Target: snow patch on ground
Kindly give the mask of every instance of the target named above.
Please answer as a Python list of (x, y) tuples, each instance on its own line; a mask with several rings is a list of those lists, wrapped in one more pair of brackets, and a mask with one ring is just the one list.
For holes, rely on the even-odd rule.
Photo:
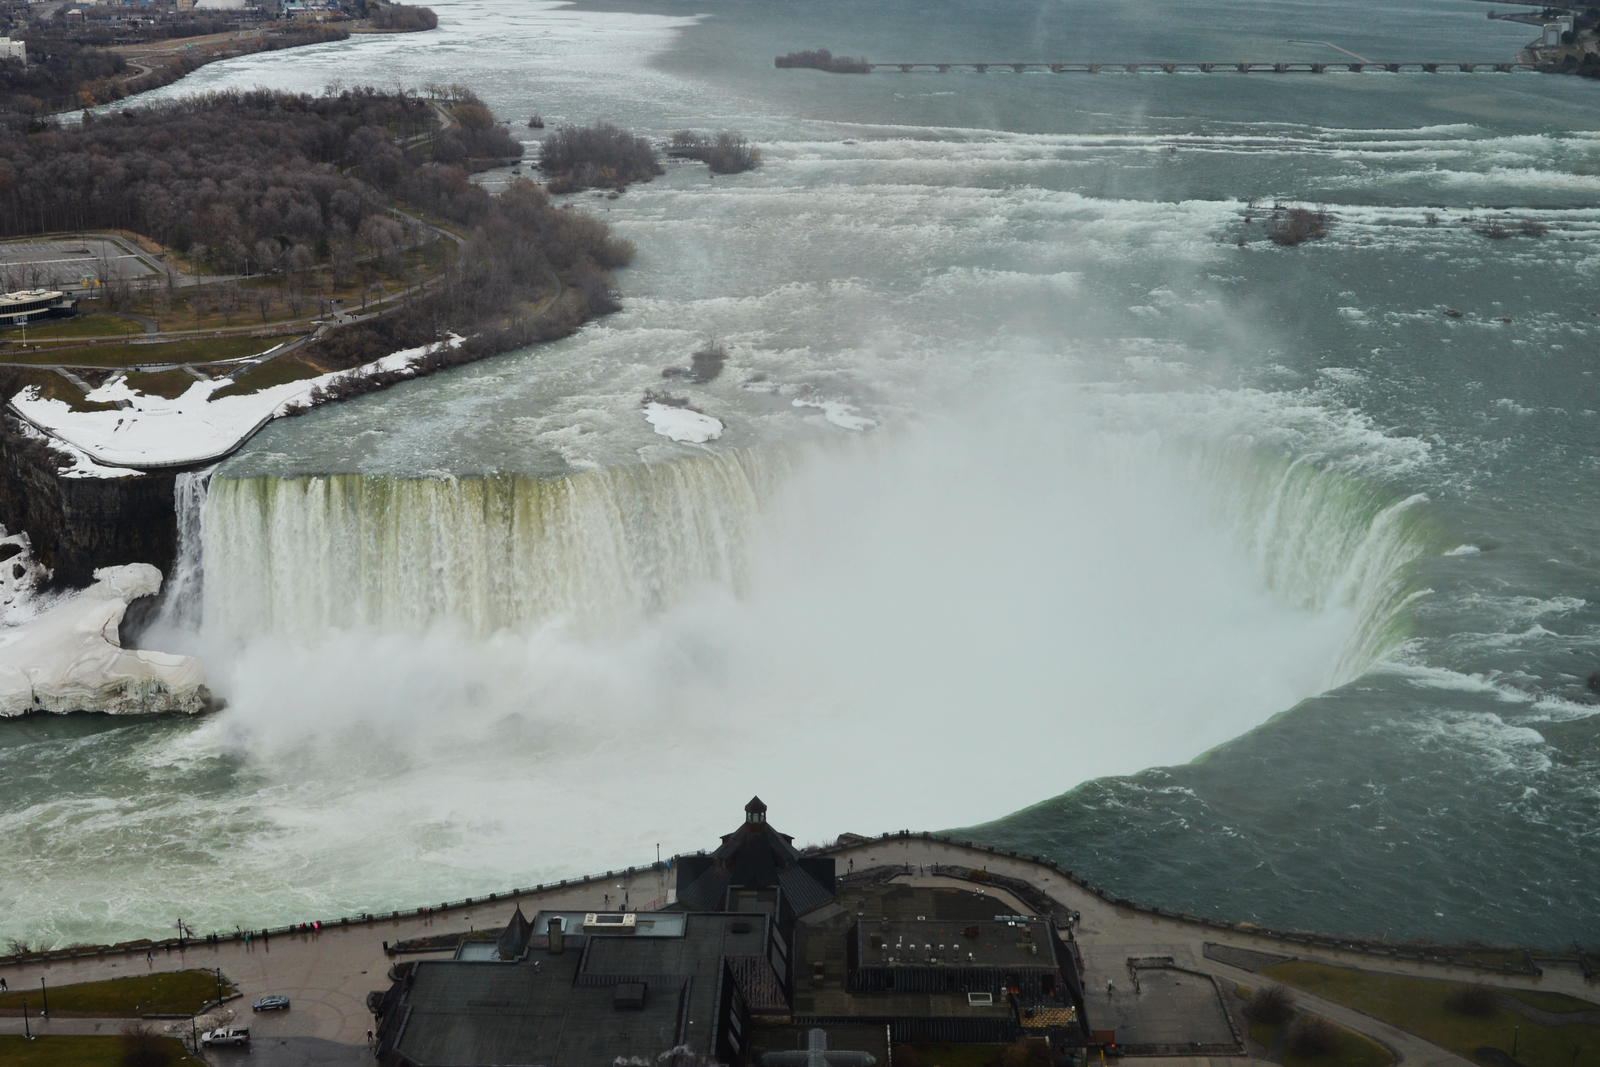
[(858, 410), (855, 406), (838, 401), (807, 399), (796, 399), (791, 402), (794, 407), (807, 407), (820, 409), (828, 422), (852, 431), (864, 431), (876, 425), (875, 420), (853, 414)]
[(644, 416), (657, 433), (679, 442), (702, 443), (720, 437), (724, 428), (723, 423), (718, 419), (690, 409), (650, 401), (644, 408)]
[(95, 584), (41, 612), (29, 622), (0, 629), (0, 717), (17, 716), (36, 711), (65, 712), (87, 710), (118, 714), (169, 712), (195, 713), (203, 709), (206, 697), (204, 670), (195, 658), (151, 651), (122, 649), (117, 629), (131, 600), (159, 592), (162, 572), (147, 563), (97, 569)]
[(247, 394), (213, 398), (213, 394), (230, 384), (230, 379), (198, 381), (177, 398), (148, 395), (130, 388), (124, 376), (116, 376), (87, 395), (89, 401), (126, 404), (114, 410), (76, 411), (63, 401), (41, 397), (35, 388), (27, 387), (12, 400), (12, 407), (28, 421), (83, 457), (71, 474), (78, 476), (120, 476), (133, 470), (195, 465), (212, 462), (230, 454), (270, 420), (311, 405), (311, 391), (340, 379), (406, 370), (442, 345), (458, 347), (465, 338), (453, 336), (447, 341), (397, 352), (355, 369), (282, 384)]

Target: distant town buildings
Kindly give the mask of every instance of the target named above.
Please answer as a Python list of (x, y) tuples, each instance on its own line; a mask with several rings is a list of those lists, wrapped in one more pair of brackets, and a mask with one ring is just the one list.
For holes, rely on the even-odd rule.
[(0, 37), (0, 59), (16, 59), (26, 64), (27, 60), (26, 47), (26, 42), (21, 40), (14, 40), (9, 37)]

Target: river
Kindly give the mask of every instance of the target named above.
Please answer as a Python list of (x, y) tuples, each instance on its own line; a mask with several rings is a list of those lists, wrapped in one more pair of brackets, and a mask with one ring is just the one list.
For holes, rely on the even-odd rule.
[[(159, 935), (181, 916), (200, 931), (416, 906), (712, 846), (755, 792), (802, 845), (847, 831), (942, 828), (1053, 858), (1122, 896), (1237, 920), (1393, 937), (1475, 938), (1559, 947), (1600, 933), (1588, 871), (1600, 869), (1597, 706), (1583, 682), (1600, 664), (1594, 287), (1600, 238), (1597, 82), (1529, 74), (827, 74), (772, 68), (773, 55), (818, 45), (878, 61), (1338, 59), (1322, 39), (1372, 59), (1507, 60), (1532, 33), (1463, 0), (1175, 5), (904, 0), (594, 4), (441, 0), (436, 33), (376, 36), (213, 64), (153, 96), (254, 85), (318, 92), (330, 84), (465, 83), (531, 144), (530, 113), (552, 125), (606, 119), (661, 139), (681, 128), (743, 130), (764, 152), (760, 170), (718, 179), (685, 164), (617, 199), (575, 196), (640, 249), (619, 278), (625, 309), (567, 338), (272, 425), (184, 499), (203, 595), (145, 643), (201, 656), (229, 709), (206, 719), (35, 718), (0, 724), (0, 935), (52, 944)], [(706, 445), (671, 442), (643, 419), (644, 390), (666, 388), (727, 425)], [(1277, 203), (1326, 209), (1330, 235), (1293, 248), (1265, 238)], [(729, 346), (727, 371), (705, 386), (661, 378), (709, 337)], [(1519, 236), (1481, 235), (1498, 218)]]

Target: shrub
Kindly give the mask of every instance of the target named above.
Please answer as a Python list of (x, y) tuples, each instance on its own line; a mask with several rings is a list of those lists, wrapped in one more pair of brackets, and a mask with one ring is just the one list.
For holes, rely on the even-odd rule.
[(164, 1067), (171, 1062), (171, 1050), (167, 1043), (142, 1024), (128, 1024), (123, 1027), (119, 1041), (119, 1061), (122, 1067)]
[(1305, 1057), (1318, 1057), (1332, 1052), (1339, 1046), (1342, 1036), (1342, 1029), (1329, 1020), (1320, 1016), (1306, 1015), (1297, 1021), (1287, 1034), (1287, 1047), (1297, 1055)]
[(1304, 208), (1289, 208), (1285, 210), (1276, 210), (1267, 223), (1267, 235), (1274, 243), (1283, 246), (1293, 246), (1308, 240), (1319, 239), (1327, 235), (1329, 219), (1327, 212), (1322, 210), (1314, 211)]
[(865, 56), (857, 58), (845, 56), (836, 57), (826, 48), (795, 52), (775, 58), (775, 66), (781, 68), (805, 68), (816, 69), (832, 73), (869, 73), (871, 68)]
[(540, 166), (549, 178), (548, 186), (553, 193), (574, 192), (593, 187), (607, 187), (620, 190), (633, 181), (646, 181), (663, 172), (655, 149), (646, 138), (635, 136), (608, 122), (587, 127), (564, 126), (544, 138), (541, 144)]
[(1246, 1014), (1257, 1021), (1270, 1025), (1280, 1025), (1294, 1016), (1296, 1002), (1294, 994), (1289, 988), (1281, 984), (1276, 984), (1256, 990), (1244, 1008)]
[(1451, 1010), (1463, 1015), (1474, 1017), (1484, 1017), (1493, 1013), (1496, 1007), (1495, 992), (1481, 983), (1476, 983), (1471, 985), (1463, 986), (1452, 992), (1446, 999), (1446, 1004)]
[(396, 4), (370, 4), (369, 11), (372, 26), (377, 29), (410, 31), (431, 30), (437, 27), (437, 16), (430, 8)]
[(744, 136), (736, 131), (721, 131), (713, 138), (693, 131), (681, 130), (675, 133), (668, 148), (668, 155), (677, 158), (690, 158), (705, 162), (714, 174), (731, 174), (752, 170), (761, 163), (761, 151), (750, 144)]
[(720, 342), (714, 339), (706, 342), (692, 354), (690, 380), (700, 384), (710, 382), (720, 375), (728, 357), (727, 348)]

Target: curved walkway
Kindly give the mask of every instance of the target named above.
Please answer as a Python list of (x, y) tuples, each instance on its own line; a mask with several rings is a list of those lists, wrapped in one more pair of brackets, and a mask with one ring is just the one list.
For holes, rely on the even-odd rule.
[[(419, 915), (405, 912), (401, 917), (244, 943), (192, 944), (181, 950), (158, 950), (150, 961), (140, 954), (116, 954), (0, 967), (14, 989), (36, 987), (43, 976), (52, 985), (191, 967), (221, 968), (248, 1001), (268, 993), (288, 994), (294, 1002), (291, 1012), (253, 1018), (256, 1040), (308, 1036), (361, 1045), (372, 1022), (365, 1006), (366, 992), (387, 987), (385, 942), (475, 927), (503, 927), (516, 903), (528, 914), (538, 909), (596, 910), (614, 880), (607, 879)], [(1043, 864), (934, 839), (896, 836), (829, 850), (843, 874), (853, 860), (856, 870), (877, 866), (907, 867), (896, 879), (913, 884), (973, 886), (973, 882), (918, 873), (934, 864), (957, 864), (1027, 881), (1064, 908), (1082, 913), (1072, 934), (1083, 950), (1089, 1022), (1108, 979), (1125, 988), (1128, 958), (1170, 956), (1178, 967), (1215, 976), (1227, 986), (1259, 984), (1259, 975), (1205, 956), (1206, 942), (1383, 973), (1482, 983), (1495, 988), (1557, 991), (1592, 1000), (1596, 993), (1576, 969), (1552, 968), (1542, 977), (1483, 974), (1470, 968), (1390, 960), (1355, 952), (1314, 950), (1249, 932), (1208, 927), (1113, 905)], [(1404, 1030), (1308, 992), (1297, 990), (1298, 1005), (1385, 1044), (1405, 1063), (1429, 1067), (1469, 1067), (1467, 1061)], [(633, 878), (633, 893), (642, 898), (665, 899), (668, 872), (642, 869)], [(1159, 1067), (1196, 1067), (1251, 1062), (1241, 1057), (1161, 1057)], [(0, 1018), (0, 1032), (21, 1032), (20, 1018)]]

